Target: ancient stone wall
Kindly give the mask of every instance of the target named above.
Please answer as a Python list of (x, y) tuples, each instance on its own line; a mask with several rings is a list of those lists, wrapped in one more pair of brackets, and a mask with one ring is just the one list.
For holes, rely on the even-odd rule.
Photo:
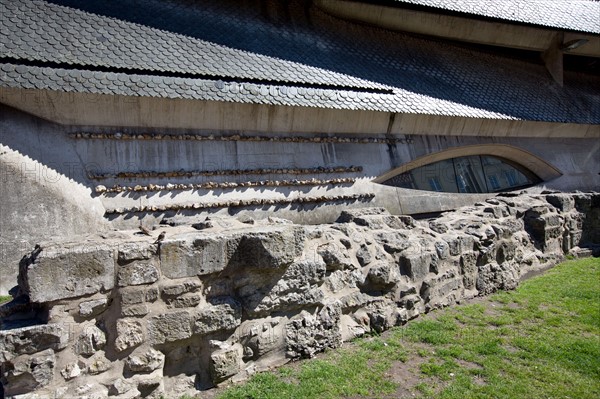
[(0, 308), (0, 347), (1, 381), (6, 395), (24, 397), (176, 397), (231, 380), (236, 381), (258, 371), (340, 346), (342, 342), (372, 331), (380, 331), (405, 322), (429, 310), (502, 289), (514, 289), (523, 276), (549, 268), (575, 248), (599, 244), (600, 194), (552, 194), (535, 196), (502, 196), (428, 220), (417, 221), (407, 216), (394, 216), (379, 207), (345, 211), (334, 225), (298, 226), (284, 220), (214, 219), (191, 226), (165, 227), (164, 239), (157, 238), (160, 231), (151, 232), (152, 237), (125, 230), (81, 238), (78, 242), (52, 242), (39, 244), (20, 264), (19, 284), (14, 301)]

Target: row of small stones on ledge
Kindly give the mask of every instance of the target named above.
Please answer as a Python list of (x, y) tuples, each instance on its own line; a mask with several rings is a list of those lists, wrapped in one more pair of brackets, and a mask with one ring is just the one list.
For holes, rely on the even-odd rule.
[(184, 170), (165, 172), (149, 171), (106, 173), (88, 173), (89, 179), (100, 180), (110, 178), (155, 178), (178, 177), (213, 176), (236, 175), (254, 175), (277, 174), (290, 174), (294, 175), (309, 174), (325, 174), (362, 172), (363, 168), (360, 166), (351, 166), (347, 167), (333, 167), (327, 168), (323, 167), (309, 168), (272, 168), (250, 169), (209, 170), (185, 171)]
[(269, 205), (276, 205), (298, 203), (319, 203), (340, 201), (357, 200), (368, 200), (373, 198), (376, 194), (370, 193), (364, 194), (341, 195), (335, 196), (309, 196), (291, 199), (263, 199), (235, 200), (207, 203), (179, 204), (155, 205), (147, 205), (124, 208), (107, 209), (105, 214), (124, 214), (138, 212), (157, 212), (187, 210), (196, 210), (214, 208), (224, 208)]
[(94, 133), (80, 132), (71, 134), (72, 137), (78, 139), (107, 139), (130, 140), (183, 140), (206, 141), (242, 141), (265, 142), (322, 143), (345, 143), (368, 144), (412, 144), (414, 140), (411, 138), (387, 138), (365, 137), (314, 137), (292, 136), (264, 136), (220, 135), (175, 134), (150, 134), (146, 133), (142, 134), (116, 133)]
[(353, 183), (357, 180), (354, 178), (340, 178), (323, 180), (314, 178), (309, 180), (285, 180), (281, 181), (277, 180), (239, 182), (208, 182), (196, 184), (174, 184), (170, 183), (165, 185), (159, 185), (153, 184), (143, 185), (127, 186), (115, 185), (108, 188), (103, 185), (99, 185), (94, 188), (97, 194), (131, 192), (164, 191), (181, 190), (210, 189), (224, 189), (250, 187), (264, 187), (287, 186), (320, 186)]

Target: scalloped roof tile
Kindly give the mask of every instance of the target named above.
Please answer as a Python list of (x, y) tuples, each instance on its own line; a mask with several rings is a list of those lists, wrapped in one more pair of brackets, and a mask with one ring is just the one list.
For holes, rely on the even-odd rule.
[(563, 89), (557, 86), (540, 63), (473, 48), (350, 23), (329, 16), (315, 7), (306, 10), (301, 1), (293, 0), (284, 3), (266, 16), (252, 0), (242, 3), (231, 0), (209, 1), (174, 0), (170, 1), (146, 0), (142, 11), (137, 0), (110, 2), (99, 0), (24, 0), (20, 1), (0, 0), (0, 13), (5, 23), (0, 34), (0, 86), (123, 95), (148, 96), (341, 109), (433, 114), (468, 117), (585, 123), (600, 123), (600, 76), (567, 71)]
[(600, 33), (600, 2), (596, 0), (462, 0), (394, 0), (399, 3), (406, 3), (451, 11), (516, 22), (590, 33)]

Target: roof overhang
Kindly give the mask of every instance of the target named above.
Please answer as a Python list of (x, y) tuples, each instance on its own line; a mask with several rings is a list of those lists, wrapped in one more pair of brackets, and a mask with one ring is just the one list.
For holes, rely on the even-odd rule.
[[(554, 38), (560, 30), (556, 28), (550, 28), (477, 18), (476, 16), (460, 16), (431, 11), (418, 10), (407, 8), (385, 6), (371, 3), (339, 0), (317, 0), (316, 4), (324, 11), (337, 17), (380, 27), (386, 29), (413, 33), (466, 42), (543, 52), (552, 46)], [(563, 40), (564, 44), (573, 43), (579, 40), (587, 40), (584, 44), (572, 49), (564, 48), (568, 54), (595, 57), (600, 57), (600, 36), (591, 33), (577, 32), (565, 32)]]
[(184, 129), (283, 133), (382, 134), (472, 136), (494, 137), (587, 138), (600, 138), (600, 125), (477, 118), (437, 115), (323, 108), (183, 99), (80, 93), (30, 89), (4, 88), (0, 92), (0, 102), (38, 117), (63, 125), (160, 129)]

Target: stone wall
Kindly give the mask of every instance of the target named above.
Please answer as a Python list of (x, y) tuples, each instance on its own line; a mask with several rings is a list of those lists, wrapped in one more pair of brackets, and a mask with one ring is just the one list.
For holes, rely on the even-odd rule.
[(427, 311), (501, 289), (514, 289), (523, 276), (547, 269), (562, 259), (567, 252), (600, 244), (600, 194), (551, 194), (534, 196), (501, 196), (428, 220), (417, 221), (408, 216), (394, 216), (379, 207), (344, 211), (334, 225), (300, 226), (274, 217), (266, 220), (214, 218), (191, 226), (165, 227), (164, 239), (155, 230), (148, 236), (125, 230), (81, 238), (78, 242), (52, 242), (39, 244), (20, 264), (19, 284), (14, 301), (0, 308), (0, 347), (1, 381), (6, 395), (22, 397), (177, 397), (229, 381), (235, 381), (296, 358), (309, 357), (371, 331), (381, 331), (403, 323)]

